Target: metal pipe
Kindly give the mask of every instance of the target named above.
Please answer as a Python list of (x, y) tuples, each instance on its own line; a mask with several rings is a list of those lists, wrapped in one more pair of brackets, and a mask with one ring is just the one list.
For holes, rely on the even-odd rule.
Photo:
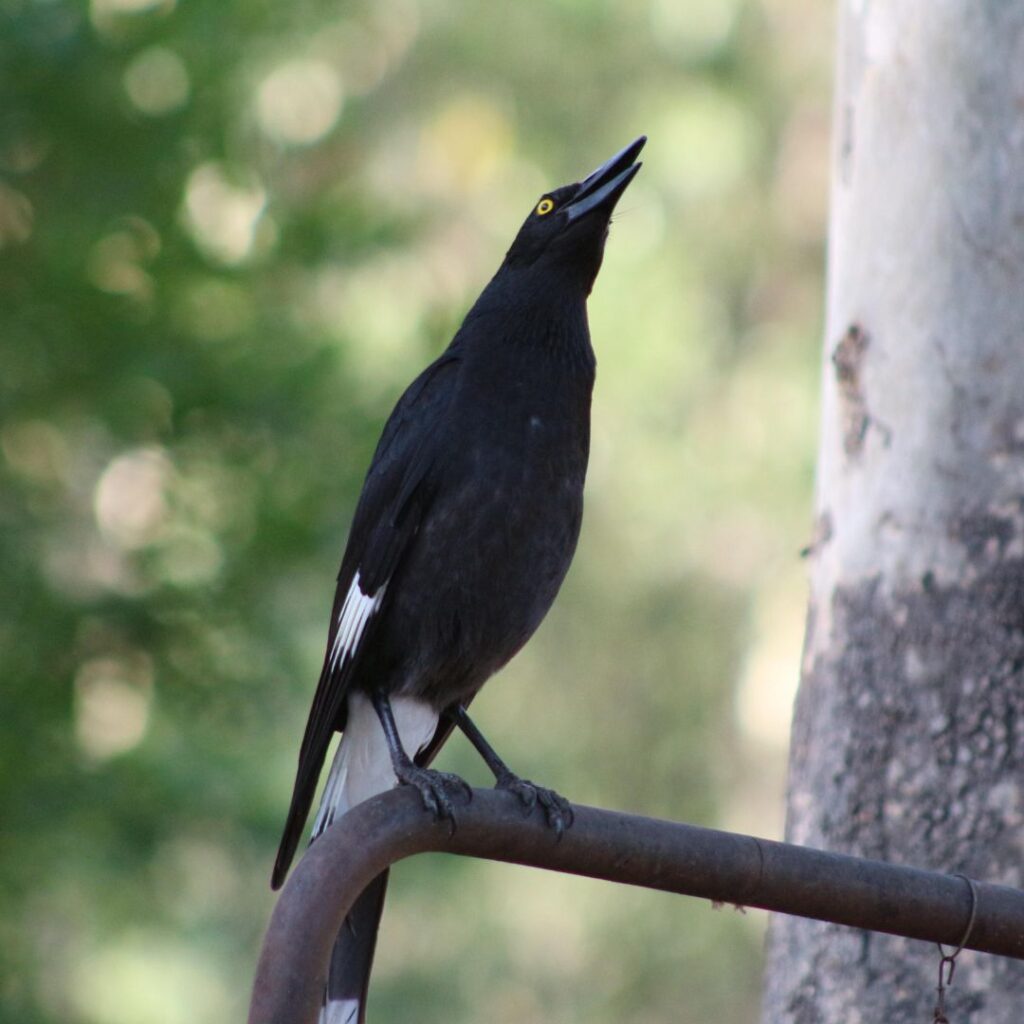
[(286, 883), (271, 918), (258, 965), (249, 1017), (250, 1024), (313, 1024), (317, 1018), (331, 945), (352, 903), (367, 884), (386, 867), (417, 852), (441, 851), (555, 870), (956, 946), (962, 941), (974, 909), (974, 921), (964, 947), (1024, 960), (1024, 892), (1001, 885), (968, 881), (964, 878), (694, 826), (575, 805), (575, 824), (557, 841), (537, 809), (526, 818), (518, 801), (508, 793), (474, 789), (472, 802), (459, 808), (455, 834), (424, 811), (418, 794), (403, 786), (376, 797), (349, 811), (311, 846)]

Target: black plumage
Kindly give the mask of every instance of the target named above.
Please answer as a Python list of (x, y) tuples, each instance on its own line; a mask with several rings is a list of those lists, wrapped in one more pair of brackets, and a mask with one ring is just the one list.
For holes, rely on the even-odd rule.
[[(349, 725), (350, 710), (370, 702), (383, 728), (394, 778), (416, 785), (434, 811), (451, 815), (451, 797), (462, 783), (425, 767), (454, 724), (462, 726), (504, 784), (529, 803), (539, 798), (558, 829), (569, 821), (568, 807), (556, 795), (512, 776), (468, 720), (464, 710), (485, 681), (523, 646), (547, 613), (567, 572), (579, 534), (589, 448), (590, 406), (595, 367), (585, 304), (600, 266), (612, 209), (640, 165), (635, 160), (646, 139), (641, 137), (581, 182), (546, 194), (523, 224), (502, 265), (470, 311), (449, 347), (404, 393), (387, 422), (366, 477), (339, 574), (324, 665), (302, 743), (295, 789), (272, 881), (278, 887), (296, 850), (330, 740)], [(315, 833), (351, 804), (367, 754), (342, 763), (339, 752), (324, 798)], [(336, 1019), (363, 1019), (362, 993)], [(404, 750), (406, 728), (421, 739), (416, 749)], [(392, 728), (394, 702), (404, 702), (398, 728)], [(383, 888), (372, 897), (378, 916)], [(366, 751), (381, 740), (365, 735)]]

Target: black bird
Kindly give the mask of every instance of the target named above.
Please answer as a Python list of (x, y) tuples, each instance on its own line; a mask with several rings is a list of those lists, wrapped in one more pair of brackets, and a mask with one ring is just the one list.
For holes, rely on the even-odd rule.
[[(399, 783), (416, 786), (429, 810), (454, 822), (452, 799), (469, 787), (458, 777), (426, 767), (455, 724), (463, 730), (491, 768), (498, 786), (515, 792), (528, 809), (538, 802), (558, 832), (571, 823), (571, 809), (559, 795), (514, 776), (475, 727), (464, 710), (485, 682), (523, 646), (546, 615), (568, 570), (579, 536), (589, 447), (590, 409), (595, 364), (585, 304), (601, 265), (612, 210), (641, 165), (635, 161), (647, 138), (641, 136), (581, 181), (542, 196), (520, 229), (498, 271), (473, 306), (448, 348), (406, 390), (388, 419), (365, 481), (340, 569), (325, 658), (301, 747), (294, 791), (271, 882), (280, 887), (301, 837), (326, 753), (335, 732), (343, 732), (313, 827), (313, 839), (351, 806)], [(364, 1020), (366, 991), (386, 882), (385, 873), (362, 894), (334, 947), (321, 1021), (339, 1024)]]

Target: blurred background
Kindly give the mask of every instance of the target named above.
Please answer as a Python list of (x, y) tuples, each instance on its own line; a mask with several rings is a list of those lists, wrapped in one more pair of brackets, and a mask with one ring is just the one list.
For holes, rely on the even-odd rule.
[[(243, 1019), (258, 946), (273, 900), (267, 883), (322, 652), (334, 580), (357, 490), (383, 421), (405, 384), (444, 347), (542, 190), (577, 179), (642, 131), (650, 136), (643, 170), (621, 204), (590, 309), (599, 366), (587, 514), (578, 555), (560, 599), (535, 639), (474, 705), (478, 722), (513, 767), (580, 802), (773, 836), (781, 832), (785, 745), (799, 659), (805, 594), (800, 552), (810, 533), (830, 101), (831, 5), (821, 0), (524, 0), (498, 6), (463, 0), (238, 0), (0, 0), (0, 1019), (21, 1024), (210, 1024)], [(393, 873), (370, 1005), (370, 1019), (428, 1022), (754, 1022), (764, 915), (589, 881), (437, 856), (405, 863)], [(457, 737), (438, 763), (487, 785), (486, 771)]]

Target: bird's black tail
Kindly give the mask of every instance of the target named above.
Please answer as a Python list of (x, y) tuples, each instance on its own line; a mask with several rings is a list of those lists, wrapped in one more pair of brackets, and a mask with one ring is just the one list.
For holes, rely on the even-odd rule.
[(377, 936), (388, 880), (388, 872), (384, 871), (373, 880), (356, 901), (340, 930), (332, 950), (324, 1001), (318, 1024), (364, 1024), (366, 1011), (367, 994)]

